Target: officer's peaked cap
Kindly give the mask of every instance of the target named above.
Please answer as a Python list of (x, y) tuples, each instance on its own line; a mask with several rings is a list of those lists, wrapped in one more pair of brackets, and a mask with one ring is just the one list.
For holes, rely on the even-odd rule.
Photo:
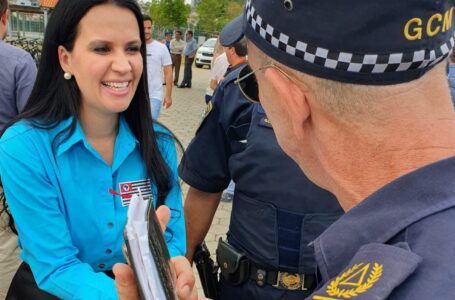
[(239, 16), (226, 25), (222, 30), (219, 37), (219, 41), (222, 46), (226, 47), (231, 46), (238, 42), (239, 41), (244, 37), (243, 26), (243, 16)]
[(248, 39), (269, 56), (283, 64), (299, 71), (320, 77), (337, 81), (362, 84), (390, 84), (406, 82), (419, 78), (435, 65), (445, 59), (454, 45), (454, 26), (453, 22), (454, 4), (453, 0), (328, 0), (247, 0), (244, 16), (244, 32)]

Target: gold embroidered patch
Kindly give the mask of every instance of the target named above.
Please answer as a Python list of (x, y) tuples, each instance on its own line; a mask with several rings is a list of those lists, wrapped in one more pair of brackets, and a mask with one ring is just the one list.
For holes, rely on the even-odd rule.
[[(326, 293), (332, 297), (316, 296), (313, 297), (314, 300), (334, 300), (349, 299), (357, 297), (359, 295), (364, 293), (374, 286), (375, 283), (382, 277), (383, 265), (376, 263), (374, 263), (372, 267), (370, 263), (367, 264), (361, 263), (355, 265), (327, 285)], [(330, 298), (335, 297), (337, 298)]]

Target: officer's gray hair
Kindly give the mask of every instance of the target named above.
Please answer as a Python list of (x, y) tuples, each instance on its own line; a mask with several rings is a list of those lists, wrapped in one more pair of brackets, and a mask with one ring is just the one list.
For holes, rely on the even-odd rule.
[(282, 64), (262, 53), (260, 58), (261, 62), (261, 65), (273, 64), (278, 66), (287, 73), (299, 81), (304, 82), (315, 97), (317, 101), (326, 112), (334, 116), (341, 117), (345, 120), (353, 120), (353, 118), (358, 118), (368, 111), (370, 111), (366, 105), (368, 103), (372, 100), (374, 86), (364, 86), (338, 82), (308, 75), (290, 68)]
[(308, 87), (313, 95), (324, 111), (335, 117), (341, 122), (350, 123), (354, 121), (363, 121), (374, 122), (370, 115), (377, 113), (376, 99), (379, 94), (384, 94), (384, 86), (362, 85), (338, 82), (309, 75), (290, 68), (282, 64), (262, 53), (260, 59), (262, 65), (273, 64), (278, 66), (287, 73), (299, 81), (304, 82)]

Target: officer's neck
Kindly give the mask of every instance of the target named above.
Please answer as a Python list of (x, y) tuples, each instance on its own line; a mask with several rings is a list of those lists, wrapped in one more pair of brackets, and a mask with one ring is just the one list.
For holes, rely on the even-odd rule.
[[(337, 123), (332, 119), (314, 115), (312, 119), (319, 118), (318, 123), (312, 123), (313, 129), (307, 129), (308, 139), (313, 143), (301, 146), (310, 148), (310, 156), (306, 155), (306, 162), (302, 157), (296, 161), (306, 167), (312, 180), (334, 193), (345, 211), (349, 210), (377, 190), (396, 179), (426, 165), (455, 155), (455, 116), (445, 82), (438, 87), (438, 83), (433, 83), (434, 89), (429, 89), (430, 97), (424, 90), (412, 91), (412, 95), (405, 93), (393, 99), (387, 99), (386, 103), (390, 103), (390, 107), (385, 104), (385, 113), (369, 116), (377, 119), (370, 122)], [(308, 157), (312, 158), (308, 163)]]
[(228, 59), (230, 69), (231, 68), (233, 68), (239, 65), (240, 64), (247, 62), (247, 57), (240, 56), (234, 55)]
[[(386, 145), (379, 143), (374, 143), (367, 145), (361, 145), (365, 140), (352, 141), (352, 146), (345, 147), (343, 152), (348, 151), (349, 155), (338, 155), (334, 151), (328, 152), (330, 162), (325, 163), (330, 167), (324, 168), (326, 174), (329, 174), (330, 185), (329, 189), (336, 195), (345, 211), (349, 210), (376, 191), (398, 178), (424, 166), (455, 155), (455, 127), (446, 121), (445, 126), (451, 127), (451, 133), (446, 132), (430, 130), (424, 137), (420, 134), (420, 138), (428, 138), (429, 143), (423, 143), (417, 140), (403, 140), (399, 143), (391, 143)], [(409, 130), (408, 134), (416, 137), (418, 132), (424, 128)], [(438, 138), (432, 140), (432, 137), (439, 134), (448, 139), (444, 141)], [(397, 135), (389, 139), (401, 140)], [(449, 138), (453, 142), (447, 142)]]

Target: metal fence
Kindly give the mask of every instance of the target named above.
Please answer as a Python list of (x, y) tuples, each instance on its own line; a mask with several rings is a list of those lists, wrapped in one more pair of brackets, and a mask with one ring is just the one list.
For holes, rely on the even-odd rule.
[(19, 37), (21, 38), (13, 37), (15, 38), (7, 38), (6, 37), (5, 42), (10, 44), (16, 47), (21, 48), (30, 53), (36, 64), (38, 67), (41, 57), (42, 46), (43, 40), (39, 38), (32, 39), (24, 38)]

